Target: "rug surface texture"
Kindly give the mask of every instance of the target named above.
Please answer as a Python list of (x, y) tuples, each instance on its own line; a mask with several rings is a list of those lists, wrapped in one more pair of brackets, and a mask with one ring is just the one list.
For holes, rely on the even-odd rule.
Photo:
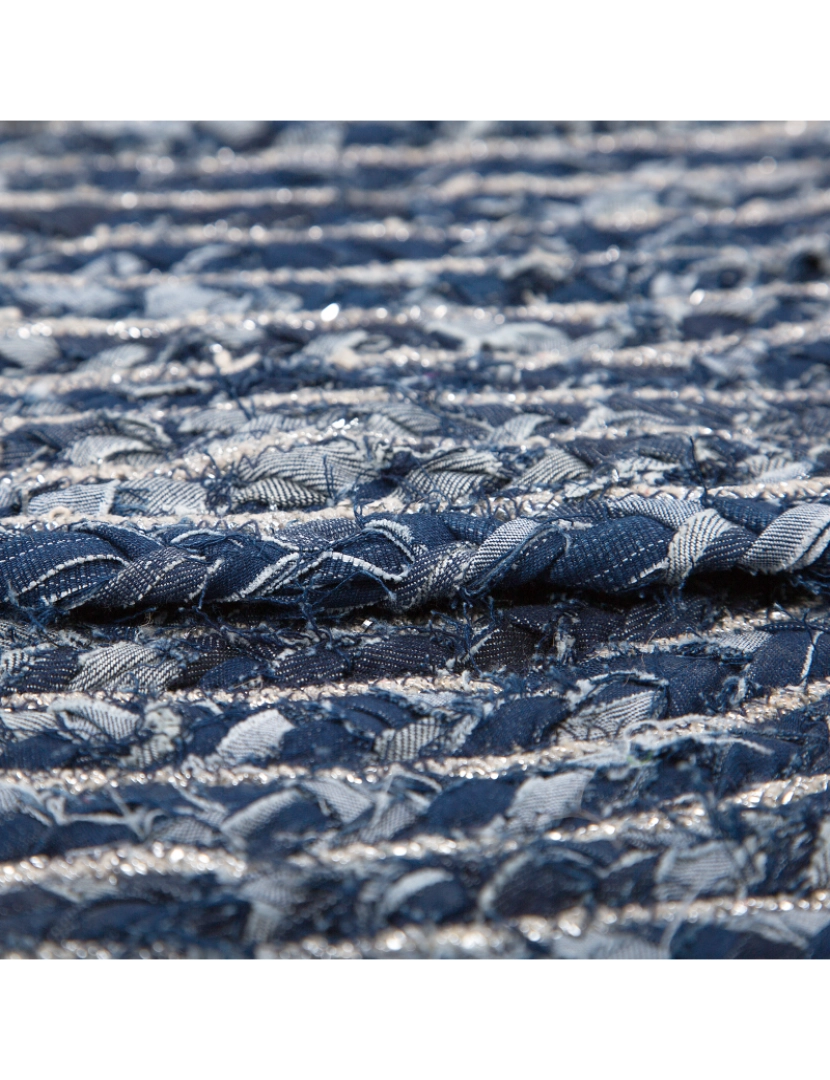
[(830, 957), (830, 126), (817, 124), (99, 124), (0, 124), (0, 954), (48, 957)]

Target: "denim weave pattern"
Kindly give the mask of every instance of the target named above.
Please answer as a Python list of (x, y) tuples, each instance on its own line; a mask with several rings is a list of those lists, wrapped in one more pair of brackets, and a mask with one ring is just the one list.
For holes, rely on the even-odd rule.
[(0, 947), (5, 954), (151, 956), (827, 957), (830, 953), (830, 127), (816, 124), (641, 125), (255, 124), (0, 125)]

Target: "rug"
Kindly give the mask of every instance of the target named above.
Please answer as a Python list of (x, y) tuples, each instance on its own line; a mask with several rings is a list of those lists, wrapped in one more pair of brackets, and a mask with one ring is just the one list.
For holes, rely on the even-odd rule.
[(3, 124), (0, 133), (0, 947), (5, 955), (53, 957), (830, 957), (830, 126), (815, 124), (250, 123)]

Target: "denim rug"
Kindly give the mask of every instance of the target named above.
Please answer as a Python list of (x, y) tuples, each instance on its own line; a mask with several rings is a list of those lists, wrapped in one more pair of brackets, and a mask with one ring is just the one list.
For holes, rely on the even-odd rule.
[(4, 955), (151, 957), (830, 957), (830, 126), (808, 124), (161, 124), (5, 124), (0, 129), (0, 944)]

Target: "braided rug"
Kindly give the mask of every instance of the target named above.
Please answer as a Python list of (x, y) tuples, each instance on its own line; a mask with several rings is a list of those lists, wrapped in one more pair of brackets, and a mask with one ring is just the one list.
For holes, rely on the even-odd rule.
[(21, 124), (0, 126), (0, 953), (25, 956), (346, 957), (830, 957), (830, 125), (246, 124)]

